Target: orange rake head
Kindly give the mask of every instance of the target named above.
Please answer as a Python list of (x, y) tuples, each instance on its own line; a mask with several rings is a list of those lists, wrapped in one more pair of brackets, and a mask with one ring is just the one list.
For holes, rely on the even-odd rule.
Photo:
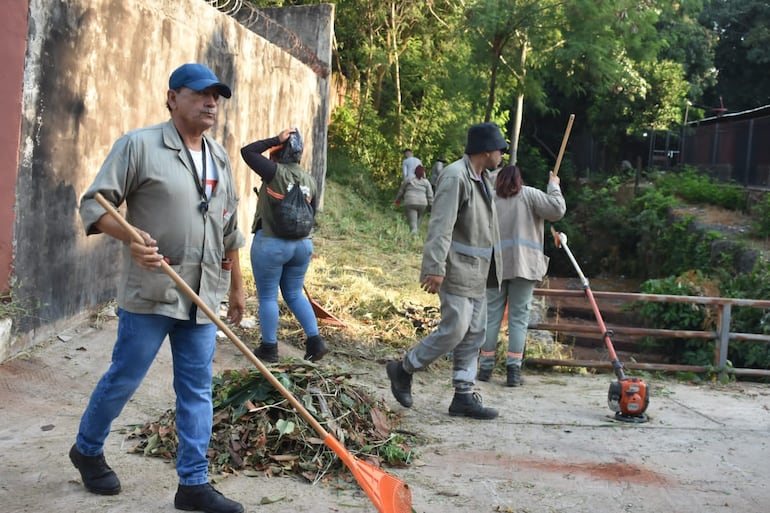
[(304, 287), (304, 292), (310, 303), (317, 319), (319, 321), (329, 325), (345, 328), (346, 324), (341, 320), (323, 308), (315, 299), (311, 297), (306, 287)]
[(324, 438), (324, 443), (337, 454), (351, 471), (359, 484), (380, 513), (412, 513), (411, 492), (407, 484), (386, 473), (379, 468), (356, 458), (346, 450), (338, 440), (331, 435)]

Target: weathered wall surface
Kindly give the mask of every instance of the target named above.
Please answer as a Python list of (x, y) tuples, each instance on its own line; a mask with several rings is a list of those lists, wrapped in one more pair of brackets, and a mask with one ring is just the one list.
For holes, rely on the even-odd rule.
[[(284, 128), (297, 125), (305, 137), (304, 164), (321, 184), (325, 175), (326, 125), (320, 126), (317, 120), (327, 118), (328, 84), (324, 90), (317, 71), (201, 0), (30, 0), (28, 43), (24, 74), (20, 161), (16, 190), (15, 255), (16, 295), (40, 305), (36, 316), (24, 319), (16, 329), (23, 334), (20, 344), (28, 344), (56, 328), (56, 323), (82, 314), (95, 305), (114, 297), (119, 270), (118, 243), (103, 236), (85, 237), (77, 210), (79, 198), (91, 182), (115, 139), (130, 129), (166, 121), (165, 97), (170, 72), (183, 62), (204, 62), (234, 90), (232, 99), (221, 99), (219, 120), (210, 133), (229, 150), (241, 199), (238, 221), (247, 235), (257, 200), (252, 188), (258, 185), (258, 177), (241, 161), (239, 147), (256, 139), (275, 135)], [(329, 25), (325, 28), (331, 41), (331, 20), (321, 17)]]
[(0, 295), (5, 296), (10, 290), (9, 284), (12, 268), (13, 245), (14, 205), (15, 189), (12, 185), (16, 180), (18, 169), (19, 128), (21, 121), (21, 85), (23, 78), (24, 58), (26, 46), (27, 20), (27, 0), (7, 0), (0, 22), (0, 62), (4, 63), (0, 76), (0, 111), (4, 112), (3, 123), (0, 127), (0, 180), (3, 184), (0, 188)]
[[(322, 4), (315, 6), (293, 6), (281, 8), (267, 8), (259, 10), (260, 16), (250, 9), (241, 9), (234, 16), (244, 25), (274, 44), (279, 46), (314, 70), (317, 76), (320, 104), (315, 113), (312, 130), (318, 140), (327, 141), (329, 117), (332, 107), (330, 98), (332, 77), (331, 72), (332, 40), (333, 33), (334, 5)], [(323, 189), (326, 166), (326, 151), (321, 155), (314, 155), (313, 172), (318, 182), (320, 194), (319, 209), (323, 210)]]

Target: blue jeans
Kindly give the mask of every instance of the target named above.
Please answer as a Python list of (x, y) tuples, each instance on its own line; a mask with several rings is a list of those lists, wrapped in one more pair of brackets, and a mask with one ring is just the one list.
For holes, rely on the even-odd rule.
[(76, 442), (78, 450), (87, 457), (101, 454), (112, 424), (141, 383), (153, 361), (165, 338), (169, 337), (173, 360), (174, 379), (173, 384), (176, 395), (176, 421), (178, 445), (176, 466), (180, 484), (190, 486), (208, 483), (208, 463), (206, 454), (211, 436), (213, 411), (212, 398), (212, 363), (216, 345), (216, 324), (195, 324), (196, 307), (193, 307), (189, 320), (180, 320), (160, 315), (131, 313), (119, 308), (119, 324), (110, 367), (97, 384), (81, 420)]
[(508, 305), (508, 345), (506, 357), (506, 366), (515, 365), (521, 367), (525, 345), (533, 292), (536, 282), (521, 278), (503, 280), (500, 291), (496, 288), (488, 288), (486, 293), (488, 305), (488, 318), (486, 330), (486, 339), (481, 349), (480, 368), (485, 369), (494, 369), (496, 348), (498, 343), (498, 337), (505, 311), (506, 301)]
[(312, 240), (308, 238), (296, 240), (289, 240), (272, 237), (263, 237), (263, 230), (258, 230), (253, 239), (250, 256), (259, 302), (259, 318), (263, 344), (276, 344), (279, 319), (278, 296), (279, 287), (284, 300), (302, 327), (307, 337), (312, 337), (319, 334), (316, 316), (308, 299), (304, 294), (304, 281), (313, 251)]

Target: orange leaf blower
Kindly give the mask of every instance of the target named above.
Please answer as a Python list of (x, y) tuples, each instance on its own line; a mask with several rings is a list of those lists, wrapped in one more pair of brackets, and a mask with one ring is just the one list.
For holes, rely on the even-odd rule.
[(585, 293), (590, 302), (604, 339), (617, 380), (611, 383), (608, 392), (608, 407), (615, 412), (615, 418), (620, 421), (641, 423), (649, 421), (645, 413), (649, 403), (649, 390), (646, 383), (639, 378), (625, 376), (623, 369), (623, 364), (619, 361), (611, 340), (612, 332), (606, 328), (587, 279), (582, 272), (567, 244), (567, 236), (563, 233), (557, 233), (555, 229), (551, 227), (556, 248), (563, 247), (579, 276)]

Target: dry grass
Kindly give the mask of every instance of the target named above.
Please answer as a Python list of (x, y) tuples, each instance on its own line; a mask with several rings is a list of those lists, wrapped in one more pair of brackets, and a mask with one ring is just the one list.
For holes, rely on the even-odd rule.
[[(321, 334), (335, 345), (335, 351), (346, 346), (366, 353), (375, 358), (386, 358), (412, 346), (438, 319), (438, 297), (424, 292), (419, 288), (419, 276), (422, 253), (422, 238), (412, 238), (400, 212), (377, 209), (332, 183), (328, 183), (324, 212), (319, 214), (319, 226), (313, 237), (315, 253), (305, 281), (308, 295), (325, 310), (345, 323), (344, 329), (320, 322)], [(280, 301), (281, 315), (278, 339), (298, 345), (305, 343), (301, 327), (284, 303)], [(248, 251), (241, 251), (241, 261), (247, 293), (247, 310), (256, 320), (258, 308)], [(255, 345), (259, 339), (258, 329), (242, 331), (243, 338)], [(427, 225), (427, 219), (423, 224), (423, 235)]]
[(320, 256), (313, 260), (306, 282), (310, 294), (324, 309), (345, 322), (347, 335), (358, 344), (371, 346), (385, 344), (394, 348), (405, 348), (411, 346), (422, 333), (414, 326), (412, 310), (422, 310), (426, 307), (438, 307), (438, 297), (423, 292), (418, 286), (419, 274), (419, 264), (403, 264), (400, 255), (383, 255), (379, 258), (368, 251), (365, 260), (363, 248), (349, 250), (338, 244), (326, 244), (321, 240), (316, 245)]
[[(313, 238), (315, 252), (305, 282), (309, 296), (327, 312), (345, 323), (343, 328), (319, 322), (322, 335), (333, 344), (337, 356), (363, 357), (380, 361), (398, 357), (431, 331), (439, 321), (439, 296), (426, 293), (419, 286), (423, 244), (428, 219), (424, 219), (420, 237), (412, 237), (400, 212), (373, 204), (331, 182), (327, 182), (325, 209), (319, 216), (319, 227)], [(278, 339), (301, 347), (304, 343), (304, 335), (300, 326), (284, 303), (280, 301), (281, 312)], [(561, 344), (547, 343), (535, 338), (528, 342), (527, 355), (557, 358), (565, 358), (569, 348)], [(248, 291), (247, 308), (256, 320), (258, 306), (254, 291), (247, 251), (241, 251), (241, 259)], [(239, 335), (254, 344), (258, 343), (259, 329), (239, 330)], [(507, 331), (500, 330), (501, 351), (507, 346)]]
[(680, 215), (689, 215), (694, 217), (700, 223), (711, 226), (721, 226), (733, 229), (748, 229), (752, 223), (752, 218), (748, 215), (738, 211), (727, 209), (712, 205), (692, 205), (688, 206), (684, 206), (674, 209), (674, 213)]

